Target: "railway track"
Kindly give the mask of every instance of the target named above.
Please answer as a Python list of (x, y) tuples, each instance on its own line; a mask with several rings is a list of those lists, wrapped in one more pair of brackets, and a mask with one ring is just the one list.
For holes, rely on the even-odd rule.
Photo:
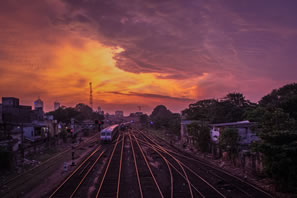
[[(101, 187), (103, 183), (104, 180), (106, 183), (105, 176), (107, 171), (109, 166), (110, 166), (110, 162), (114, 155), (115, 151), (115, 150), (119, 148), (120, 142), (124, 142), (119, 138), (123, 136), (118, 136), (118, 138), (110, 144), (108, 145), (102, 145), (100, 146), (91, 153), (85, 160), (81, 162), (79, 166), (53, 191), (49, 197), (51, 198), (58, 197), (80, 197), (79, 191), (81, 191), (80, 189), (86, 185), (88, 179), (97, 173), (96, 170), (97, 167), (102, 158), (106, 158), (106, 154), (110, 149), (114, 144), (113, 148), (107, 168), (103, 177), (101, 180), (102, 181), (100, 185)], [(103, 190), (108, 191), (107, 187)], [(98, 191), (99, 193), (101, 189), (99, 187)], [(121, 157), (119, 161), (123, 160), (121, 159)], [(110, 185), (113, 186), (115, 185)]]
[[(25, 190), (24, 184), (28, 184), (29, 182), (36, 183), (36, 178), (42, 178), (46, 177), (47, 171), (50, 170), (55, 170), (57, 167), (57, 161), (60, 161), (65, 159), (65, 154), (69, 157), (68, 153), (73, 149), (69, 148), (64, 151), (60, 153), (59, 153), (43, 162), (37, 166), (32, 168), (25, 172), (1, 184), (0, 189), (0, 197), (10, 197), (19, 196), (18, 192), (19, 193), (20, 193)], [(88, 140), (79, 144), (74, 150), (78, 150), (87, 145), (89, 145), (93, 140), (93, 144), (96, 140), (96, 138), (97, 134), (88, 139)]]
[(137, 138), (133, 135), (129, 134), (129, 137), (134, 158), (136, 171), (137, 171), (137, 179), (139, 184), (139, 188), (141, 192), (141, 197), (155, 197), (155, 198), (159, 197), (164, 198), (163, 192), (162, 192), (154, 174), (149, 164), (147, 157), (146, 157), (142, 148), (139, 143)]
[[(272, 197), (271, 195), (261, 189), (234, 176), (211, 165), (210, 165), (187, 153), (179, 150), (174, 147), (163, 140), (155, 137), (153, 138), (148, 136), (142, 132), (137, 131), (147, 139), (147, 141), (151, 141), (159, 150), (169, 154), (173, 156), (178, 160), (180, 160), (185, 168), (189, 174), (191, 178), (198, 177), (210, 184), (215, 189), (221, 193), (225, 196), (230, 197), (262, 197), (266, 198)], [(206, 188), (205, 191), (209, 191)], [(159, 141), (159, 143), (156, 142)]]
[[(103, 175), (96, 194), (96, 198), (99, 197), (119, 197), (120, 183), (121, 175), (122, 159), (123, 153), (124, 139), (124, 135), (119, 135), (113, 149)], [(119, 140), (121, 138), (121, 144)]]
[[(174, 187), (174, 197), (226, 197), (212, 185), (199, 176), (194, 174), (187, 169), (183, 163), (165, 150), (159, 145), (155, 143), (150, 139), (144, 136), (144, 138), (142, 138), (143, 142), (143, 143), (148, 145), (158, 152), (169, 162), (171, 167), (175, 170), (174, 173), (174, 181), (176, 181), (176, 185)], [(184, 183), (179, 182), (184, 180)], [(188, 188), (185, 188), (187, 183)]]
[[(216, 197), (220, 198), (233, 197), (262, 197), (267, 198), (272, 196), (258, 188), (202, 161), (197, 158), (174, 147), (161, 139), (147, 134), (142, 131), (132, 129), (126, 132), (120, 133), (116, 139), (111, 144), (98, 146), (90, 153), (58, 187), (56, 187), (49, 197), (85, 197), (89, 196), (94, 197), (108, 197), (151, 198), (168, 198), (177, 198)], [(60, 156), (56, 156), (51, 160), (58, 160)], [(90, 191), (90, 186), (95, 189)]]
[(105, 150), (100, 146), (88, 156), (71, 174), (59, 185), (49, 197), (51, 198), (54, 197), (73, 197), (81, 185), (82, 185), (86, 178), (93, 169), (94, 167), (105, 152)]
[[(144, 145), (148, 146), (156, 153), (161, 157), (166, 164), (167, 165), (170, 176), (170, 195), (166, 197), (192, 197), (193, 195), (191, 192), (192, 185), (182, 172), (175, 167), (164, 155), (154, 146), (147, 142), (142, 141), (144, 140), (139, 140), (139, 142), (145, 143)], [(188, 187), (184, 184), (186, 183), (190, 184), (191, 187), (187, 188)]]

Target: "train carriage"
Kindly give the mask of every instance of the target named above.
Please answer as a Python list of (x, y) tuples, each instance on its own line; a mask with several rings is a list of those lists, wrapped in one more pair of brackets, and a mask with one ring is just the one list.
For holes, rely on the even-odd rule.
[(117, 124), (115, 125), (113, 125), (108, 127), (101, 130), (100, 134), (100, 138), (101, 142), (110, 142), (115, 139), (115, 138), (118, 134), (119, 129), (119, 125)]

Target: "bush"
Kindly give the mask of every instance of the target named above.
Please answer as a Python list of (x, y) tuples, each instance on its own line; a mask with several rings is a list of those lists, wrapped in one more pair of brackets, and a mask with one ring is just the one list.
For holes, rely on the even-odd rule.
[(233, 162), (234, 162), (236, 155), (237, 157), (238, 152), (238, 148), (239, 144), (238, 143), (240, 138), (238, 134), (238, 130), (235, 128), (224, 128), (222, 132), (220, 133), (219, 140), (219, 145), (222, 150), (228, 152), (229, 156)]
[(207, 126), (202, 124), (193, 123), (187, 126), (187, 127), (189, 135), (191, 135), (192, 136), (196, 146), (201, 152), (205, 152), (209, 151), (210, 135), (210, 130)]

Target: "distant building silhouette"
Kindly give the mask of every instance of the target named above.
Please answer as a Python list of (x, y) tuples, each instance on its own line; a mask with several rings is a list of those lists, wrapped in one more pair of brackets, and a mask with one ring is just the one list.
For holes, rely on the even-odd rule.
[(34, 110), (42, 110), (43, 112), (43, 101), (39, 98), (35, 101), (34, 102)]
[(33, 116), (32, 107), (30, 106), (19, 105), (19, 100), (18, 98), (10, 97), (2, 97), (1, 112), (2, 121), (4, 122), (17, 123), (27, 123), (31, 122)]
[(100, 115), (104, 115), (104, 112), (100, 106), (98, 106), (98, 112)]
[(60, 103), (58, 102), (54, 102), (54, 110), (56, 110), (60, 108)]
[(124, 112), (119, 110), (115, 111), (115, 116), (118, 118), (122, 118), (124, 116)]

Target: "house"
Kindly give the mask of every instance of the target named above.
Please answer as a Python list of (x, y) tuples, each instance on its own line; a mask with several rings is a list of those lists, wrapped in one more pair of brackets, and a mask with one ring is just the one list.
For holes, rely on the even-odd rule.
[(240, 138), (239, 141), (239, 145), (240, 143), (241, 147), (246, 147), (254, 141), (260, 140), (259, 139), (259, 137), (258, 137), (253, 129), (257, 124), (258, 123), (246, 121), (241, 121), (237, 122), (226, 123), (212, 124), (208, 125), (211, 127), (210, 134), (212, 142), (217, 144), (219, 139), (220, 134), (224, 129), (225, 128), (234, 128), (238, 130), (238, 134)]
[(49, 133), (49, 128), (46, 123), (42, 122), (33, 122), (35, 123), (25, 124), (23, 127), (24, 134), (24, 138), (28, 140), (33, 142), (40, 139), (48, 137)]
[(192, 141), (192, 137), (188, 135), (187, 126), (193, 123), (202, 124), (207, 124), (210, 129), (211, 145), (216, 149), (219, 142), (219, 137), (224, 128), (235, 128), (238, 130), (239, 140), (240, 149), (242, 150), (244, 149), (248, 149), (249, 145), (254, 141), (260, 140), (259, 139), (259, 137), (258, 137), (253, 129), (257, 124), (258, 123), (246, 121), (233, 122), (229, 123), (224, 123), (210, 124), (197, 120), (182, 120), (181, 123), (181, 131), (180, 133), (182, 142), (191, 143)]

